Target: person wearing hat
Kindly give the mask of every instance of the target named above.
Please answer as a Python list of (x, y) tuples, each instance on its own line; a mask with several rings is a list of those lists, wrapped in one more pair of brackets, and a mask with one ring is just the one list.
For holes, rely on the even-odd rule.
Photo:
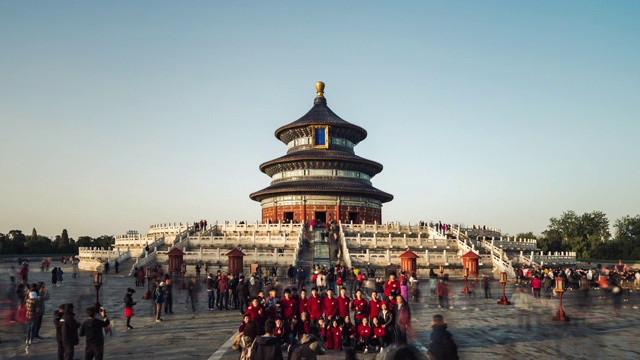
[(162, 306), (165, 301), (165, 289), (164, 291), (165, 284), (164, 282), (160, 282), (160, 283), (154, 292), (154, 297), (155, 308), (156, 312), (155, 313), (156, 318), (155, 321), (158, 322), (162, 322), (163, 320), (161, 318)]
[(134, 329), (133, 328), (130, 324), (131, 317), (132, 317), (134, 313), (133, 311), (133, 307), (137, 303), (133, 300), (132, 296), (134, 292), (135, 294), (135, 290), (131, 288), (127, 288), (127, 293), (124, 298), (125, 307), (124, 311), (124, 315), (126, 319), (126, 325), (128, 330)]
[(27, 328), (26, 339), (25, 343), (28, 345), (37, 342), (36, 335), (36, 323), (38, 312), (38, 307), (37, 292), (33, 291), (29, 292), (27, 300), (25, 301), (26, 311)]
[(64, 313), (62, 317), (59, 321), (61, 329), (62, 342), (64, 347), (64, 360), (70, 360), (74, 359), (74, 347), (79, 344), (78, 329), (80, 327), (80, 323), (77, 322), (75, 318), (74, 307), (72, 303), (65, 304)]

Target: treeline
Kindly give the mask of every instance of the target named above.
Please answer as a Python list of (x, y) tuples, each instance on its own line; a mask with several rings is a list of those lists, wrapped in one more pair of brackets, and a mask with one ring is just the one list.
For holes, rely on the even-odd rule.
[(604, 212), (596, 211), (579, 215), (572, 211), (567, 211), (557, 218), (551, 218), (547, 229), (537, 236), (530, 232), (518, 234), (517, 237), (538, 239), (538, 245), (542, 251), (575, 251), (579, 259), (640, 260), (640, 214), (633, 217), (627, 216), (617, 219), (613, 225), (613, 234), (611, 234), (611, 228), (609, 220)]
[(5, 234), (0, 233), (0, 254), (78, 254), (78, 247), (96, 247), (109, 248), (114, 244), (115, 240), (113, 236), (104, 235), (97, 238), (93, 238), (88, 236), (81, 236), (76, 240), (69, 238), (67, 230), (65, 229), (53, 239), (45, 236), (38, 235), (34, 227), (30, 236), (23, 234), (21, 230), (12, 230)]

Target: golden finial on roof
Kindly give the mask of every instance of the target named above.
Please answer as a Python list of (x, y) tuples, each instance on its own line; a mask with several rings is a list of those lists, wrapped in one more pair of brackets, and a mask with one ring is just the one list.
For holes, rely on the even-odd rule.
[(317, 82), (316, 84), (317, 96), (318, 98), (322, 98), (324, 97), (323, 92), (324, 94), (324, 90), (325, 84), (322, 82)]

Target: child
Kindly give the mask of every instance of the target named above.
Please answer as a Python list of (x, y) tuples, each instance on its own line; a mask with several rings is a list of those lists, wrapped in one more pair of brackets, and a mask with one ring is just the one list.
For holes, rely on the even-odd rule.
[(281, 318), (277, 318), (275, 321), (276, 326), (273, 333), (273, 336), (279, 340), (280, 344), (284, 343), (283, 342), (284, 328), (283, 321)]
[(295, 345), (296, 344), (299, 331), (299, 325), (297, 316), (293, 316), (289, 323), (284, 327), (284, 339), (287, 344), (291, 346)]
[(329, 328), (324, 319), (325, 318), (319, 318), (318, 321), (318, 326), (320, 329), (320, 334), (322, 339), (325, 343), (325, 348), (329, 349), (333, 348), (332, 337)]
[(332, 325), (330, 329), (331, 332), (332, 342), (333, 347), (332, 348), (337, 350), (342, 351), (342, 342), (343, 336), (342, 329), (339, 325), (337, 319), (333, 319)]
[(359, 343), (364, 345), (364, 353), (368, 352), (370, 337), (371, 339), (371, 328), (368, 323), (368, 318), (364, 317), (363, 320), (362, 324), (358, 326)]
[(377, 318), (373, 318), (373, 337), (374, 341), (377, 341), (376, 348), (376, 352), (379, 350), (382, 354), (384, 346), (385, 342), (385, 329), (380, 323), (379, 319)]

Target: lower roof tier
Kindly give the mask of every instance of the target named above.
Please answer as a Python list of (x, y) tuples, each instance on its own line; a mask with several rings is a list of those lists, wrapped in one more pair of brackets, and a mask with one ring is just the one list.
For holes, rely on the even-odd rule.
[(302, 181), (291, 181), (273, 184), (266, 188), (251, 194), (250, 199), (257, 201), (261, 201), (266, 198), (274, 196), (278, 196), (298, 194), (304, 194), (357, 196), (370, 197), (384, 203), (393, 200), (393, 196), (374, 187), (359, 181), (353, 181), (341, 179), (330, 179), (319, 181), (308, 180)]

